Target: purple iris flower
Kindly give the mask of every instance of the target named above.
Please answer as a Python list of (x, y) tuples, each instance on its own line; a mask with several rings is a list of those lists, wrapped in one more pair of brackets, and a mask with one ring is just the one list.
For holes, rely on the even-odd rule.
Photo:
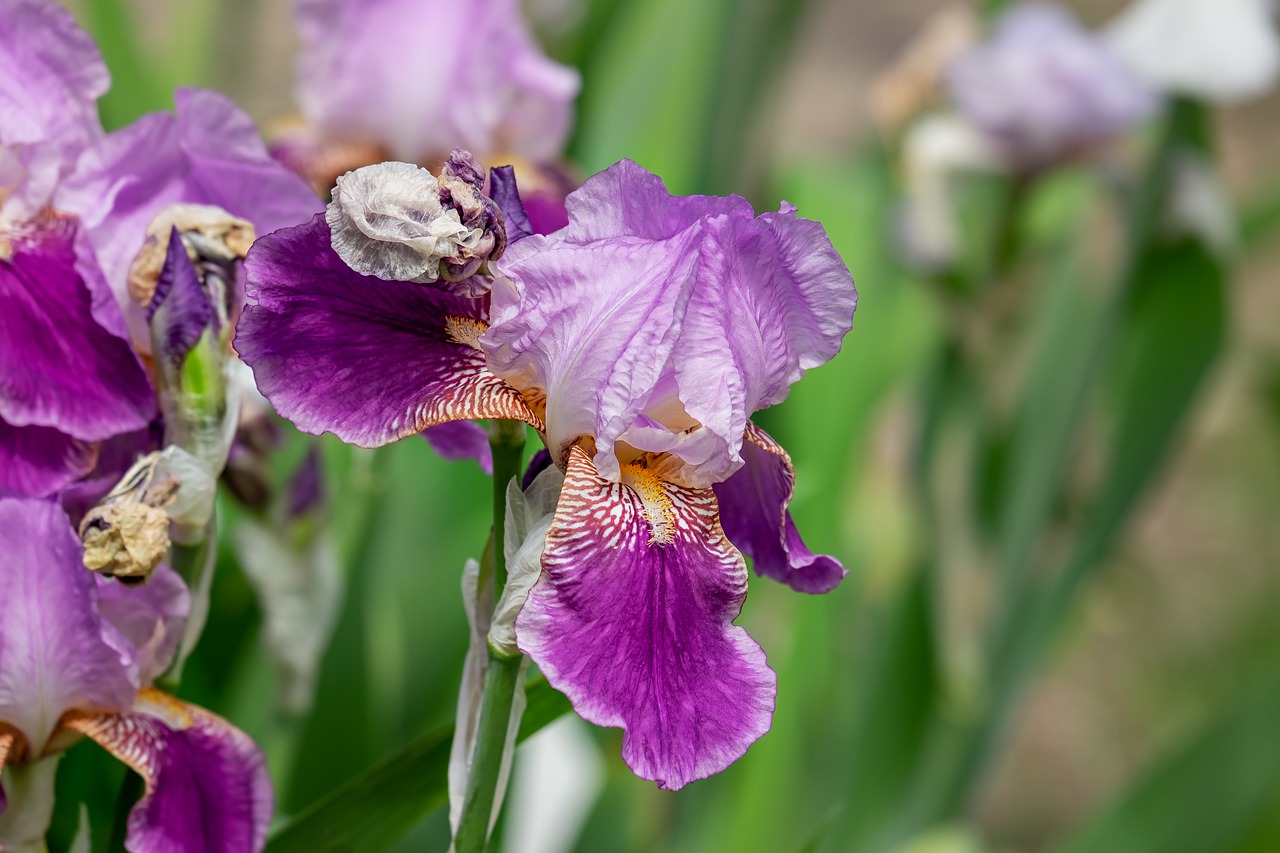
[(43, 822), (22, 819), (52, 807), (52, 776), (58, 754), (81, 736), (89, 736), (144, 777), (146, 791), (129, 816), (126, 847), (135, 853), (183, 850), (234, 853), (262, 848), (274, 803), (263, 757), (249, 738), (220, 717), (150, 688), (151, 681), (168, 667), (181, 636), (190, 603), (186, 588), (174, 572), (162, 567), (147, 585), (129, 588), (92, 575), (81, 566), (81, 545), (59, 505), (48, 500), (0, 497), (0, 552), (6, 555), (5, 571), (0, 572), (0, 599), (5, 611), (0, 623), (0, 765), (21, 775), (47, 778), (47, 784), (9, 789), (8, 815), (0, 816), (0, 826), (27, 825), (37, 838), (0, 837), (5, 846), (43, 839)]
[(385, 160), (419, 163), (435, 169), (456, 146), (471, 150), (481, 161), (516, 163), (534, 224), (544, 233), (565, 225), (563, 198), (577, 184), (554, 164), (563, 152), (573, 120), (572, 104), (581, 86), (578, 72), (549, 60), (537, 46), (516, 0), (473, 0), (464, 7), (445, 0), (298, 0), (294, 10), (302, 47), (297, 64), (298, 98), (306, 125), (280, 135), (272, 149), (278, 158), (309, 179), (320, 194), (326, 194), (338, 176), (350, 169)]
[[(148, 224), (163, 207), (175, 202), (215, 203), (267, 230), (305, 221), (321, 207), (302, 181), (271, 159), (248, 118), (218, 94), (193, 90), (178, 92), (179, 115), (156, 114), (106, 136), (98, 123), (96, 102), (110, 83), (98, 49), (64, 9), (49, 0), (10, 0), (0, 16), (0, 102), (5, 112), (0, 128), (0, 491), (40, 497), (64, 490), (107, 458), (128, 467), (135, 452), (152, 449), (153, 439), (146, 428), (157, 412), (151, 382), (133, 347), (149, 348), (145, 314), (128, 296), (129, 267), (143, 245)], [(126, 443), (129, 452), (102, 454), (103, 442)]]
[(637, 774), (672, 789), (719, 771), (738, 758), (770, 725), (777, 681), (760, 648), (735, 621), (746, 594), (745, 552), (759, 572), (811, 593), (831, 590), (846, 573), (838, 561), (806, 549), (787, 511), (795, 478), (786, 452), (748, 419), (753, 412), (781, 401), (804, 371), (832, 359), (851, 324), (857, 296), (850, 275), (818, 223), (798, 218), (791, 207), (758, 216), (740, 197), (671, 196), (659, 178), (625, 160), (592, 178), (568, 198), (569, 226), (553, 235), (512, 238), (489, 296), (468, 299), (433, 286), (358, 275), (335, 253), (324, 218), (259, 239), (247, 259), (249, 303), (238, 326), (237, 348), (275, 409), (306, 432), (331, 431), (350, 443), (374, 447), (444, 422), (470, 418), (518, 418), (538, 428), (566, 478), (542, 555), (542, 572), (514, 626), (519, 646), (588, 721), (624, 728), (623, 757)]
[(961, 112), (993, 141), (1017, 171), (1029, 171), (1045, 167), (1076, 155), (1089, 146), (1117, 137), (1147, 118), (1157, 106), (1157, 97), (1104, 42), (1082, 29), (1065, 9), (1047, 2), (1013, 6), (1001, 16), (990, 38), (957, 59), (948, 70), (949, 89)]

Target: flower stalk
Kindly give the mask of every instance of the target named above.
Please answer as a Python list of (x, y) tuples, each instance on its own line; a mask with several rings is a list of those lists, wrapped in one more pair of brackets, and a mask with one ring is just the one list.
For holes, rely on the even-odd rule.
[[(486, 848), (509, 733), (516, 691), (521, 676), (523, 655), (503, 653), (490, 642), (478, 726), (463, 808), (454, 843), (455, 853), (479, 853)], [(482, 592), (490, 582), (485, 573), (492, 564), (493, 603), (499, 600), (506, 581), (505, 527), (508, 483), (519, 475), (525, 440), (525, 425), (520, 421), (494, 420), (490, 428), (490, 443), (493, 459), (493, 519), (492, 560), (483, 561), (477, 587)]]

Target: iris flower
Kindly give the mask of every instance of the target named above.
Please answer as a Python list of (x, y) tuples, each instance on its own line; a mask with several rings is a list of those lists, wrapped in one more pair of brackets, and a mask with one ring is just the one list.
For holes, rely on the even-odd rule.
[(832, 359), (851, 325), (856, 295), (851, 277), (818, 223), (798, 218), (793, 207), (757, 216), (744, 198), (670, 195), (659, 178), (625, 160), (589, 180), (567, 199), (569, 227), (550, 235), (524, 236), (528, 223), (510, 197), (503, 200), (509, 241), (489, 295), (471, 299), (432, 285), (357, 274), (336, 252), (324, 217), (259, 239), (247, 258), (248, 298), (235, 345), (275, 409), (308, 433), (332, 432), (349, 443), (372, 448), (457, 418), (515, 418), (537, 427), (566, 478), (545, 542), (541, 574), (514, 625), (519, 646), (588, 721), (624, 728), (623, 757), (637, 774), (672, 789), (724, 769), (770, 727), (777, 680), (758, 644), (735, 624), (747, 590), (746, 553), (758, 571), (806, 592), (826, 592), (846, 574), (837, 560), (808, 551), (787, 512), (795, 477), (785, 451), (749, 419), (753, 412), (782, 401), (804, 371)]
[(49, 500), (0, 497), (0, 550), (6, 560), (0, 583), (4, 614), (0, 621), (0, 764), (6, 771), (7, 808), (0, 796), (0, 842), (8, 849), (42, 849), (53, 797), (53, 781), (59, 753), (84, 735), (97, 742), (144, 777), (145, 793), (129, 814), (126, 847), (133, 853), (158, 853), (177, 850), (231, 853), (262, 848), (273, 805), (264, 759), (252, 741), (222, 718), (151, 688), (151, 682), (167, 668), (179, 643), (190, 604), (186, 588), (176, 574), (163, 566), (146, 586), (128, 587), (95, 576), (81, 566), (81, 545), (60, 506)]
[[(0, 4), (0, 100), (5, 109), (0, 128), (0, 490), (39, 497), (62, 491), (111, 455), (128, 468), (135, 450), (150, 450), (151, 438), (143, 433), (157, 411), (150, 379), (133, 348), (149, 348), (146, 317), (127, 292), (130, 266), (144, 243), (148, 223), (165, 207), (176, 202), (216, 204), (266, 230), (305, 221), (321, 206), (303, 182), (271, 159), (250, 120), (219, 94), (192, 89), (178, 92), (178, 114), (156, 113), (114, 133), (104, 134), (97, 117), (96, 100), (109, 88), (109, 77), (96, 46), (65, 9), (48, 0), (3, 0)], [(127, 443), (126, 452), (114, 453), (104, 442)]]

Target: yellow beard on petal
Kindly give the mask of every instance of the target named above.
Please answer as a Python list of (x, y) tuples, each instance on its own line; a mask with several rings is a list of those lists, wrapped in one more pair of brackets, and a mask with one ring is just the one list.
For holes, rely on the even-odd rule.
[(649, 545), (669, 545), (675, 540), (675, 513), (671, 499), (664, 487), (663, 481), (655, 471), (637, 464), (627, 464), (622, 467), (622, 483), (634, 490), (641, 498), (645, 518), (650, 528)]

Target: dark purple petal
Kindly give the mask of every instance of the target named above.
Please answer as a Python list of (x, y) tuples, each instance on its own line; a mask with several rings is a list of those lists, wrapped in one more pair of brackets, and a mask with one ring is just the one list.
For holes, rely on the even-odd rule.
[(538, 163), (561, 154), (572, 120), (572, 103), (580, 84), (577, 72), (546, 59), (532, 39), (516, 0), (474, 0), (462, 6), (448, 0), (302, 0), (295, 8), (302, 47), (298, 62), (299, 102), (308, 121), (340, 139), (377, 142), (388, 149), (392, 159), (416, 162), (442, 158), (457, 145), (485, 158), (504, 150)]
[(0, 419), (0, 494), (7, 493), (30, 497), (45, 497), (61, 490), (94, 468), (97, 455), (97, 445), (74, 438), (49, 427), (15, 427)]
[(541, 426), (517, 392), (490, 373), (474, 340), (484, 329), (485, 300), (459, 297), (430, 286), (382, 280), (353, 272), (332, 250), (324, 217), (320, 214), (307, 225), (280, 231), (258, 240), (247, 259), (249, 297), (257, 302), (246, 307), (239, 321), (235, 346), (242, 359), (252, 368), (258, 387), (279, 412), (306, 433), (331, 431), (346, 442), (371, 448), (451, 420), (495, 417), (518, 419)]
[(116, 628), (133, 648), (140, 684), (150, 684), (167, 670), (182, 638), (191, 605), (191, 599), (187, 586), (176, 572), (167, 566), (161, 564), (144, 584), (126, 585), (97, 574), (98, 608), (104, 619)]
[(97, 445), (96, 463), (88, 473), (61, 491), (58, 497), (76, 529), (86, 513), (113, 489), (120, 479), (139, 458), (162, 447), (163, 427), (158, 420), (142, 430), (118, 435)]
[(497, 203), (503, 214), (507, 237), (508, 245), (536, 232), (531, 224), (518, 190), (514, 167), (510, 166), (503, 166), (489, 169), (489, 195)]
[[(83, 155), (74, 171), (61, 186), (55, 201), (58, 209), (79, 215), (109, 284), (121, 305), (131, 305), (127, 289), (128, 270), (143, 243), (146, 227), (162, 208), (178, 202), (215, 205), (254, 224), (258, 234), (305, 222), (324, 206), (304, 181), (269, 155), (252, 120), (227, 98), (212, 91), (180, 88), (175, 95), (177, 113), (152, 113), (107, 136)], [(132, 309), (128, 316), (135, 341), (148, 340), (141, 309)]]
[(521, 480), (521, 491), (527, 491), (541, 472), (550, 467), (552, 463), (552, 456), (546, 448), (540, 448), (530, 460)]
[(564, 196), (557, 192), (536, 190), (523, 196), (524, 208), (528, 216), (529, 224), (535, 234), (550, 234), (568, 225), (569, 221)]
[(66, 726), (92, 738), (144, 778), (145, 793), (129, 815), (126, 848), (133, 853), (243, 853), (262, 850), (274, 806), (271, 785), (262, 753), (249, 737), (218, 716), (153, 690), (144, 690), (128, 714), (72, 715)]
[(290, 478), (288, 485), (286, 516), (289, 520), (296, 520), (307, 514), (320, 510), (325, 503), (326, 493), (324, 478), (323, 458), (317, 443), (311, 443), (308, 448), (303, 460)]
[(114, 628), (105, 624), (97, 608), (94, 577), (82, 566), (82, 547), (60, 506), (50, 501), (0, 497), (0, 553), (5, 561), (0, 576), (0, 599), (5, 611), (0, 623), (0, 722), (20, 732), (34, 755), (38, 757), (62, 715), (73, 708), (111, 710), (128, 707), (137, 687), (136, 675), (131, 670), (132, 650)]
[(744, 466), (729, 479), (714, 486), (720, 509), (721, 521), (730, 542), (753, 560), (753, 566), (758, 573), (787, 584), (798, 591), (809, 593), (825, 593), (834, 588), (847, 575), (847, 570), (833, 557), (813, 554), (804, 544), (788, 510), (794, 491), (795, 474), (789, 457), (781, 446), (756, 425), (749, 423), (743, 448)]
[(459, 420), (428, 427), (422, 434), (435, 452), (445, 459), (452, 460), (472, 459), (476, 461), (486, 474), (492, 474), (492, 457), (487, 430), (473, 421)]
[(0, 155), (11, 154), (20, 177), (16, 187), (0, 179), (7, 194), (0, 202), (9, 221), (32, 220), (46, 205), (60, 177), (71, 168), (80, 152), (103, 134), (95, 101), (108, 90), (110, 79), (99, 52), (91, 37), (77, 25), (70, 12), (51, 0), (20, 0), (5, 3), (0, 18)]
[(171, 229), (169, 244), (164, 263), (151, 302), (147, 309), (147, 319), (152, 328), (153, 340), (159, 339), (159, 352), (152, 353), (155, 358), (164, 360), (174, 370), (180, 370), (190, 350), (196, 346), (213, 319), (213, 307), (201, 283), (197, 272), (176, 229)]
[(94, 295), (76, 270), (75, 227), (70, 221), (60, 220), (15, 242), (12, 259), (0, 262), (0, 417), (13, 426), (47, 426), (88, 442), (144, 427), (154, 411), (154, 399), (144, 370), (127, 342), (106, 330), (94, 316)]
[(770, 728), (777, 680), (760, 648), (742, 628), (733, 625), (746, 595), (747, 572), (741, 555), (726, 539), (717, 519), (715, 495), (709, 490), (689, 490), (660, 481), (650, 470), (630, 471), (634, 485), (613, 483), (599, 476), (586, 453), (576, 446), (570, 452), (566, 477), (542, 559), (543, 572), (516, 621), (519, 648), (532, 657), (553, 686), (567, 694), (579, 715), (596, 724), (624, 728), (622, 756), (636, 774), (673, 790), (724, 769)]

